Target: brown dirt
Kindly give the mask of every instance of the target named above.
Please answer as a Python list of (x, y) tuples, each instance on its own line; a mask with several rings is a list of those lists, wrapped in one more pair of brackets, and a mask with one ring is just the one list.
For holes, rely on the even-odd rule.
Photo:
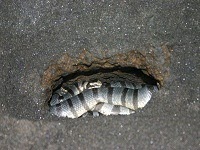
[(157, 80), (161, 86), (165, 83), (166, 80), (169, 75), (169, 68), (171, 51), (172, 51), (167, 44), (162, 44), (161, 47), (163, 60), (159, 62), (159, 59), (160, 55), (156, 55), (155, 48), (151, 47), (149, 47), (149, 51), (140, 51), (133, 50), (126, 53), (117, 54), (110, 57), (106, 56), (104, 53), (102, 58), (97, 58), (99, 57), (95, 56), (86, 50), (83, 50), (81, 54), (76, 57), (72, 57), (67, 53), (63, 54), (63, 56), (59, 59), (51, 64), (44, 73), (42, 80), (42, 86), (47, 89), (51, 89), (52, 85), (54, 85), (55, 81), (57, 80), (63, 75), (74, 73), (78, 71), (80, 72), (84, 72), (99, 68), (109, 69), (116, 67), (131, 67), (139, 69), (142, 69), (144, 73), (150, 76), (151, 76)]

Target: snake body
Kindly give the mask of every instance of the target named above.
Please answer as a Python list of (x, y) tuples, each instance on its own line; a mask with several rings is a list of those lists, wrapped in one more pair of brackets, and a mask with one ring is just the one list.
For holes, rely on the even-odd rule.
[(136, 109), (144, 107), (151, 98), (153, 92), (157, 90), (157, 86), (151, 85), (142, 84), (138, 84), (127, 82), (120, 82), (102, 83), (99, 81), (95, 82), (78, 82), (73, 85), (69, 86), (63, 84), (61, 88), (54, 92), (50, 101), (50, 112), (55, 115), (59, 117), (77, 118), (89, 111), (98, 112), (105, 115), (118, 115), (116, 114), (127, 115), (133, 113)]

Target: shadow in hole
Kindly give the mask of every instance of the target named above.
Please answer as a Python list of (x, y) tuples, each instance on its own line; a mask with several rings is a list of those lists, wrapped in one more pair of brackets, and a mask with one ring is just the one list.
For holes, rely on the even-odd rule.
[(56, 82), (62, 79), (62, 82), (54, 87), (53, 92), (58, 89), (62, 86), (62, 83), (64, 83), (70, 80), (72, 80), (80, 76), (89, 76), (94, 75), (98, 73), (102, 74), (103, 75), (105, 73), (109, 73), (116, 72), (116, 71), (120, 72), (120, 74), (126, 73), (134, 76), (139, 78), (145, 83), (151, 85), (157, 85), (157, 83), (160, 83), (154, 77), (147, 75), (144, 73), (143, 73), (142, 69), (138, 69), (133, 67), (114, 67), (112, 68), (98, 68), (86, 71), (77, 71), (73, 73), (66, 75), (61, 76)]

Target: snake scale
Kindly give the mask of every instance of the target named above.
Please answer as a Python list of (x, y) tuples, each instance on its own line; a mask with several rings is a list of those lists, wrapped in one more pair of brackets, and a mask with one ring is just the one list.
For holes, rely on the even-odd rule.
[(113, 81), (109, 83), (102, 83), (101, 81), (91, 82), (81, 81), (83, 82), (78, 82), (70, 86), (64, 84), (57, 90), (53, 94), (50, 100), (50, 113), (60, 117), (77, 118), (85, 114), (89, 111), (98, 112), (104, 115), (128, 115), (132, 113), (139, 108), (143, 108), (148, 102), (151, 98), (153, 92), (158, 91), (157, 86), (153, 85), (142, 84), (118, 81)]

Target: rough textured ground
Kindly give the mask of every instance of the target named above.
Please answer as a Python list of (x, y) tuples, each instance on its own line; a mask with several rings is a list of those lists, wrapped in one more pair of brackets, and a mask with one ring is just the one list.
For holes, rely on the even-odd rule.
[[(30, 1), (10, 0), (8, 1), (0, 0), (0, 79), (1, 83), (0, 90), (0, 149), (117, 149), (187, 149), (195, 150), (200, 148), (200, 118), (199, 113), (200, 105), (199, 101), (200, 85), (200, 47), (199, 43), (200, 27), (199, 23), (200, 19), (199, 11), (200, 5), (200, 0), (178, 0), (169, 2), (167, 1), (108, 1), (92, 1), (88, 0), (81, 3), (76, 3), (72, 1), (50, 1), (44, 0)], [(49, 116), (47, 112), (41, 111), (41, 106), (43, 102), (41, 95), (42, 91), (40, 83), (41, 78), (45, 69), (64, 52), (68, 52), (71, 55), (78, 55), (84, 48), (95, 54), (100, 50), (105, 51), (109, 55), (125, 52), (134, 49), (138, 50), (145, 49), (146, 45), (150, 44), (156, 47), (163, 42), (167, 42), (173, 46), (171, 65), (171, 75), (167, 83), (143, 110), (129, 116), (111, 116), (107, 117), (103, 116), (96, 118), (89, 117), (72, 120), (68, 119), (59, 119), (55, 117)]]

